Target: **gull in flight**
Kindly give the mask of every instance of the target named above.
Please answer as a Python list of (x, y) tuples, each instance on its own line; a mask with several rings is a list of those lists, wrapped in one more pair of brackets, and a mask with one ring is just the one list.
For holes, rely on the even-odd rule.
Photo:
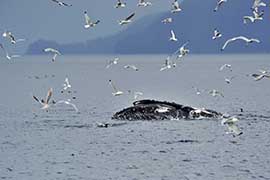
[[(36, 96), (33, 95), (34, 100), (35, 100), (42, 105), (41, 109), (48, 109), (50, 106), (50, 100), (52, 96), (52, 88), (50, 88), (47, 93), (47, 95), (44, 101), (43, 99), (39, 100)], [(52, 101), (53, 104), (55, 104), (55, 101)]]
[(219, 96), (224, 97), (223, 93), (215, 89), (211, 90), (209, 92), (210, 96), (211, 94), (214, 98), (215, 97)]
[(128, 16), (128, 17), (123, 20), (121, 20), (119, 21), (119, 25), (123, 25), (133, 22), (131, 20), (133, 16), (134, 18), (135, 13), (132, 13), (132, 14)]
[(223, 120), (221, 122), (222, 125), (226, 125), (228, 129), (228, 132), (225, 133), (229, 134), (233, 134), (234, 137), (243, 134), (243, 133), (238, 127), (236, 124), (236, 122), (240, 121), (237, 119), (239, 118), (234, 117), (230, 117), (228, 118), (223, 118)]
[(57, 101), (55, 105), (62, 104), (64, 104), (72, 106), (77, 113), (79, 111), (76, 105), (70, 102), (72, 101), (69, 99), (67, 100), (63, 100)]
[(122, 2), (120, 1), (122, 0), (117, 0), (117, 2), (115, 6), (115, 8), (122, 8), (126, 7), (126, 3)]
[(9, 60), (13, 59), (11, 58), (17, 58), (21, 56), (19, 55), (9, 55), (9, 54), (1, 43), (0, 44), (1, 49), (2, 48), (5, 53), (5, 57)]
[(223, 71), (224, 67), (225, 68), (231, 69), (229, 70), (232, 71), (232, 65), (230, 64), (226, 64), (222, 65), (219, 69), (219, 71)]
[(192, 86), (192, 88), (196, 91), (196, 95), (201, 95), (201, 90), (200, 90), (196, 87)]
[(66, 6), (69, 7), (73, 5), (69, 4), (68, 4), (64, 2), (56, 0), (51, 0), (56, 3), (60, 6)]
[(119, 58), (115, 58), (111, 60), (110, 60), (107, 66), (106, 67), (107, 69), (111, 67), (113, 65), (119, 64), (118, 63)]
[(57, 55), (61, 55), (61, 54), (58, 50), (51, 48), (45, 48), (44, 51), (45, 52), (54, 54), (52, 60), (54, 62), (57, 56)]
[(179, 40), (177, 39), (173, 30), (171, 30), (171, 37), (169, 39), (170, 41), (174, 41), (175, 42)]
[[(136, 91), (135, 90), (134, 94), (133, 98), (134, 96), (134, 100), (137, 100), (139, 96), (142, 96), (144, 94), (142, 92)], [(133, 92), (130, 90), (128, 90), (128, 93), (131, 94)]]
[(123, 67), (126, 69), (132, 69), (136, 71), (140, 70), (134, 65), (127, 65)]
[(264, 11), (263, 11), (260, 13), (259, 13), (255, 11), (253, 11), (254, 18), (253, 16), (244, 16), (243, 19), (244, 24), (247, 24), (248, 19), (251, 23), (253, 23), (257, 20), (263, 20)]
[(9, 39), (12, 44), (16, 44), (18, 42), (25, 41), (25, 39), (16, 39), (14, 35), (9, 31), (5, 31), (2, 35), (4, 37)]
[(65, 91), (70, 88), (71, 88), (71, 83), (70, 85), (69, 80), (66, 76), (65, 81), (63, 85), (63, 90)]
[(214, 34), (212, 38), (214, 40), (219, 38), (223, 35), (216, 29), (214, 29)]
[(113, 80), (109, 80), (109, 84), (110, 84), (114, 91), (113, 93), (112, 91), (112, 95), (115, 96), (119, 96), (125, 94), (121, 91), (117, 90), (117, 89), (112, 81)]
[(161, 21), (161, 22), (165, 24), (172, 23), (173, 19), (170, 17), (168, 18), (166, 18)]
[(229, 43), (233, 42), (237, 40), (242, 40), (246, 42), (246, 46), (247, 45), (254, 42), (259, 43), (261, 42), (257, 39), (251, 38), (249, 39), (243, 36), (237, 36), (239, 37), (234, 37), (230, 39), (229, 39), (226, 41), (221, 49), (221, 51), (223, 51)]
[(169, 69), (173, 67), (176, 67), (176, 63), (172, 63), (170, 60), (170, 57), (167, 57), (165, 61), (165, 62), (164, 66), (159, 70), (161, 71), (165, 71), (163, 70)]
[(234, 80), (235, 76), (231, 76), (233, 77), (225, 78), (224, 79), (227, 84), (230, 84), (233, 78)]
[(214, 12), (217, 12), (221, 5), (225, 3), (226, 2), (228, 1), (226, 0), (218, 0), (217, 3), (216, 8), (215, 6)]
[(178, 1), (179, 0), (174, 0), (174, 2), (172, 4), (172, 8), (171, 12), (174, 13), (176, 13), (182, 11), (182, 9), (181, 9), (179, 4)]
[(179, 56), (178, 54), (177, 58), (180, 58), (188, 54), (189, 53), (189, 49), (185, 48), (185, 46), (190, 42), (188, 41), (182, 45), (174, 54), (178, 53), (179, 51)]
[(260, 0), (254, 0), (253, 7), (252, 5), (252, 10), (256, 11), (257, 12), (258, 12), (258, 8), (262, 6), (262, 7), (266, 7), (266, 3), (265, 3)]
[(270, 76), (267, 71), (263, 70), (258, 70), (262, 73), (260, 74), (254, 74), (250, 75), (255, 78), (253, 79), (256, 81), (258, 81), (264, 78), (270, 78)]
[(140, 6), (143, 7), (151, 6), (152, 4), (153, 3), (143, 0), (139, 0), (139, 3), (136, 5), (140, 7)]
[(85, 29), (87, 29), (91, 27), (95, 27), (100, 21), (101, 20), (98, 20), (94, 22), (93, 23), (87, 13), (87, 11), (84, 11), (85, 21), (85, 26), (84, 24)]

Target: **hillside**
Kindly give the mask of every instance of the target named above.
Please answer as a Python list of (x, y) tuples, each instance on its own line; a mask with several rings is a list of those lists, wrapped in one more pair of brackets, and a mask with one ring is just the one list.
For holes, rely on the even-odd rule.
[[(198, 1), (196, 0), (191, 0), (182, 2), (183, 11), (177, 14), (166, 12), (144, 17), (132, 23), (124, 30), (112, 36), (80, 43), (68, 44), (61, 45), (51, 41), (42, 40), (35, 42), (29, 46), (27, 54), (38, 54), (42, 52), (42, 49), (49, 46), (59, 48), (63, 53), (70, 54), (113, 53), (122, 54), (167, 53), (172, 52), (188, 40), (190, 41), (189, 46), (191, 53), (220, 53), (220, 48), (227, 39), (235, 36), (242, 35), (253, 38), (257, 38), (261, 40), (261, 44), (252, 44), (247, 47), (241, 42), (236, 42), (228, 46), (224, 53), (268, 53), (270, 49), (270, 45), (269, 34), (270, 30), (269, 15), (268, 9), (265, 9), (264, 21), (258, 21), (252, 24), (243, 24), (243, 16), (248, 15), (252, 15), (250, 8), (252, 5), (252, 0), (248, 0), (245, 5), (242, 0), (229, 1), (222, 6), (218, 12), (213, 12), (216, 3), (211, 0)], [(215, 41), (211, 39), (215, 28), (219, 29), (223, 34), (222, 38)], [(169, 42), (170, 30), (173, 29), (179, 40), (178, 42)], [(165, 25), (161, 23), (161, 20), (168, 17), (172, 17), (174, 21), (170, 24)]]

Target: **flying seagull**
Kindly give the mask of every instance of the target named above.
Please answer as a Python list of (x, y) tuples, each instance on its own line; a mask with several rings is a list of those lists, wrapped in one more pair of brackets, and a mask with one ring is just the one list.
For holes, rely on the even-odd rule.
[(194, 86), (191, 87), (196, 91), (197, 96), (198, 95), (201, 95), (201, 90)]
[(243, 36), (237, 36), (239, 37), (234, 37), (230, 39), (229, 39), (226, 41), (221, 49), (221, 51), (223, 51), (229, 43), (233, 42), (237, 40), (242, 40), (246, 42), (246, 46), (247, 45), (254, 42), (259, 43), (261, 42), (257, 39), (251, 38), (249, 39)]
[(243, 134), (243, 133), (238, 127), (236, 124), (236, 122), (240, 121), (237, 119), (239, 118), (234, 117), (230, 117), (228, 118), (224, 118), (221, 123), (222, 125), (226, 125), (228, 129), (227, 135), (228, 134), (233, 134), (234, 137)]
[(161, 22), (165, 24), (172, 23), (173, 19), (170, 17), (168, 18), (166, 18), (161, 21)]
[(214, 98), (215, 97), (219, 96), (224, 97), (223, 93), (215, 89), (211, 90), (209, 92), (210, 96), (211, 94)]
[(119, 58), (115, 58), (111, 60), (110, 60), (107, 66), (106, 67), (107, 69), (111, 67), (113, 65), (119, 64), (118, 63)]
[(214, 40), (219, 38), (223, 35), (216, 29), (214, 29), (214, 34), (212, 38)]
[(222, 65), (219, 69), (219, 71), (223, 71), (224, 67), (225, 68), (231, 69), (229, 70), (232, 71), (232, 65), (230, 64), (226, 64)]
[[(142, 92), (136, 91), (135, 90), (134, 94), (133, 98), (134, 96), (134, 100), (137, 100), (139, 96), (142, 96), (144, 94)], [(132, 94), (132, 91), (130, 90), (127, 91), (129, 92), (127, 93)]]
[(121, 20), (119, 21), (119, 25), (124, 25), (129, 23), (133, 21), (131, 21), (132, 18), (135, 14), (136, 13), (132, 13), (132, 14), (128, 16), (128, 17), (123, 20)]
[(172, 63), (170, 60), (170, 57), (167, 57), (165, 60), (164, 66), (159, 70), (161, 71), (165, 71), (163, 70), (169, 69), (173, 67), (176, 67), (176, 63)]
[(266, 7), (266, 3), (265, 3), (260, 0), (254, 0), (253, 7), (252, 5), (252, 10), (253, 10), (257, 12), (258, 12), (258, 8), (261, 7)]
[(8, 60), (12, 60), (11, 59), (20, 57), (20, 55), (9, 55), (9, 54), (1, 43), (0, 44), (0, 48), (5, 52), (5, 56)]
[(174, 13), (176, 13), (182, 11), (182, 9), (181, 9), (179, 4), (178, 1), (179, 0), (174, 0), (174, 2), (172, 4), (172, 8), (171, 12)]
[(263, 20), (264, 11), (263, 11), (260, 13), (259, 13), (255, 11), (253, 11), (254, 18), (253, 16), (244, 16), (243, 19), (244, 24), (246, 24), (248, 20), (252, 23), (253, 23), (257, 20)]
[(189, 49), (185, 48), (185, 46), (190, 42), (188, 41), (182, 45), (174, 54), (178, 53), (179, 51), (179, 56), (178, 54), (177, 58), (180, 58), (188, 54), (189, 53)]
[(115, 6), (115, 8), (122, 8), (126, 7), (126, 3), (122, 2), (121, 0), (117, 0), (117, 2)]
[(70, 85), (69, 80), (66, 76), (65, 81), (63, 85), (63, 90), (65, 91), (70, 88), (71, 88), (71, 83)]
[(68, 4), (64, 2), (56, 0), (51, 0), (56, 3), (60, 6), (66, 6), (69, 7), (73, 5), (69, 4)]
[(2, 35), (4, 37), (9, 39), (12, 44), (16, 44), (18, 42), (25, 41), (25, 39), (16, 39), (14, 35), (9, 31), (5, 31)]
[(101, 20), (98, 20), (94, 22), (93, 23), (87, 13), (87, 11), (84, 11), (85, 21), (85, 26), (84, 24), (85, 29), (87, 29), (91, 27), (95, 27), (100, 21)]
[(254, 74), (250, 75), (255, 78), (253, 79), (256, 81), (258, 81), (264, 78), (269, 78), (270, 80), (270, 76), (267, 71), (263, 70), (260, 70), (261, 74)]
[(57, 101), (55, 105), (62, 104), (64, 104), (72, 106), (77, 113), (79, 111), (76, 105), (70, 102), (72, 101), (69, 99), (67, 100), (63, 100)]
[(226, 0), (218, 0), (217, 3), (216, 8), (215, 6), (214, 12), (217, 12), (221, 5), (225, 3), (226, 2), (228, 1)]
[(112, 91), (112, 95), (115, 96), (119, 96), (125, 94), (121, 91), (117, 90), (117, 89), (112, 81), (113, 80), (109, 80), (109, 84), (110, 84), (114, 91), (113, 93)]
[(127, 65), (123, 67), (126, 69), (132, 69), (136, 71), (140, 70), (134, 65)]
[(171, 37), (169, 39), (170, 41), (174, 41), (175, 42), (179, 40), (177, 39), (173, 30), (171, 30)]
[(44, 51), (45, 52), (54, 54), (52, 60), (54, 62), (57, 56), (57, 55), (61, 55), (61, 54), (58, 50), (51, 48), (45, 48)]
[(151, 2), (143, 0), (139, 0), (139, 4), (138, 2), (137, 6), (141, 7), (145, 7), (150, 6), (153, 4)]
[[(50, 100), (52, 96), (52, 91), (53, 93), (52, 88), (50, 88), (47, 93), (47, 95), (44, 101), (43, 99), (39, 100), (36, 96), (33, 95), (34, 100), (35, 100), (42, 105), (41, 109), (48, 109), (50, 106)], [(55, 101), (52, 101), (53, 104), (55, 104)]]

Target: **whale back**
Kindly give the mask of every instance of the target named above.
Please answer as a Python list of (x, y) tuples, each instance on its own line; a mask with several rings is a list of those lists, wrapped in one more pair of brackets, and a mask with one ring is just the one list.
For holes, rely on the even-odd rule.
[(124, 109), (120, 111), (115, 113), (111, 119), (124, 120), (161, 120), (182, 119), (194, 119), (203, 117), (208, 118), (218, 117), (218, 116), (222, 114), (212, 110), (200, 110), (198, 114), (197, 109), (190, 106), (186, 106), (172, 102), (162, 101), (153, 100), (145, 99), (146, 100), (141, 100), (133, 102), (133, 106)]

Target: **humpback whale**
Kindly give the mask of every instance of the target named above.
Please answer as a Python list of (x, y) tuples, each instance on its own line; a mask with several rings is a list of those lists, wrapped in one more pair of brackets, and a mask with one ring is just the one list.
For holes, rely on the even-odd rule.
[(119, 120), (127, 120), (131, 121), (136, 120), (161, 120), (182, 119), (191, 119), (214, 118), (220, 118), (223, 116), (222, 114), (212, 110), (203, 108), (196, 108), (179, 104), (173, 102), (161, 101), (146, 99), (145, 100), (141, 100), (133, 102), (133, 106), (124, 109), (120, 111), (115, 113), (112, 117), (112, 119)]

